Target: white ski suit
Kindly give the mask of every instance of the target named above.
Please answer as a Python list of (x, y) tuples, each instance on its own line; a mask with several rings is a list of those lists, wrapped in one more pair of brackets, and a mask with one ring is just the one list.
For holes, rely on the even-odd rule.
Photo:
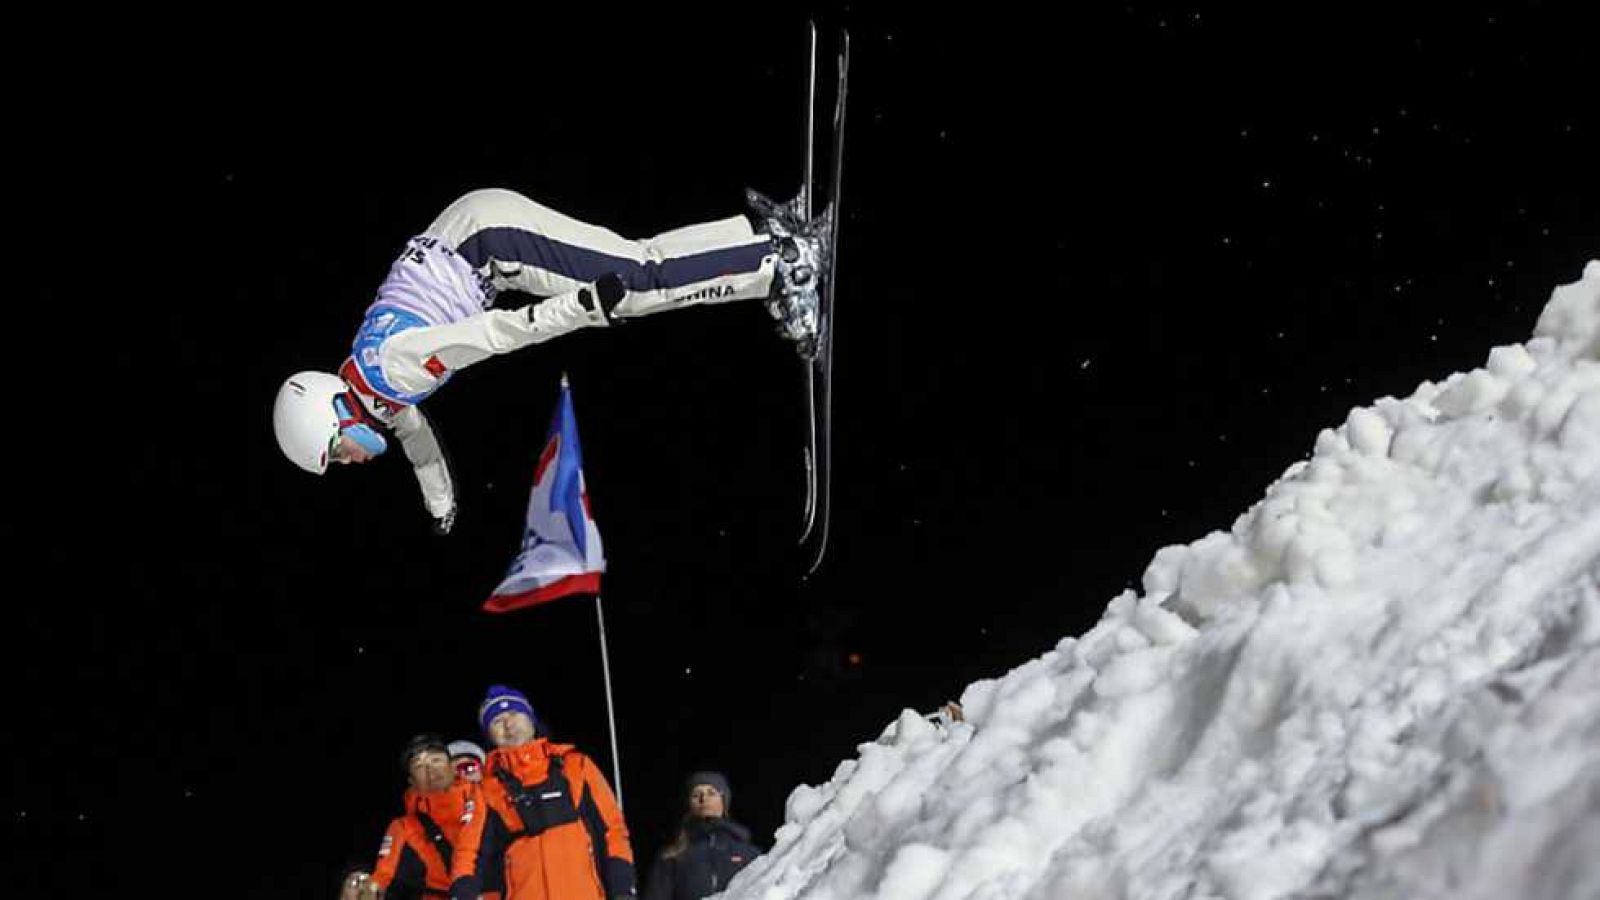
[[(357, 392), (368, 414), (395, 433), (415, 471), (427, 510), (447, 529), (455, 513), (455, 493), (448, 465), (434, 430), (417, 405), (446, 382), (453, 372), (484, 360), (607, 321), (598, 308), (590, 311), (578, 302), (577, 291), (609, 273), (621, 277), (626, 292), (611, 314), (620, 319), (702, 304), (764, 298), (771, 292), (777, 258), (771, 239), (756, 232), (744, 216), (685, 227), (639, 242), (573, 219), (509, 190), (486, 189), (471, 192), (450, 205), (423, 233), (409, 240), (366, 312), (340, 376)], [(499, 292), (515, 289), (545, 300), (521, 309), (491, 308)]]

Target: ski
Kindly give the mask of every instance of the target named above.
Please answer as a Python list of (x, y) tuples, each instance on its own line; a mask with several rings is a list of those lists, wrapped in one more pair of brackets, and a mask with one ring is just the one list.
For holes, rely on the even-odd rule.
[[(800, 543), (807, 557), (806, 576), (816, 573), (827, 551), (831, 517), (833, 368), (832, 361), (837, 282), (839, 237), (842, 224), (842, 176), (848, 84), (850, 40), (848, 31), (840, 30), (836, 54), (836, 87), (831, 132), (827, 202), (821, 205), (826, 224), (826, 266), (820, 286), (816, 339), (811, 353), (802, 355), (808, 423), (808, 436), (805, 456), (806, 492), (804, 523)], [(810, 27), (810, 58), (808, 69), (807, 143), (804, 185), (801, 192), (804, 220), (810, 220), (812, 200), (816, 195), (814, 168), (816, 97), (817, 30), (814, 21)]]
[[(805, 133), (803, 179), (797, 200), (799, 222), (810, 222), (814, 213), (812, 201), (815, 189), (814, 164), (815, 154), (816, 85), (818, 44), (818, 30), (814, 21), (808, 24), (809, 37), (806, 90), (804, 116)], [(799, 540), (803, 547), (814, 527), (817, 504), (817, 460), (818, 434), (815, 396), (814, 359), (802, 348), (801, 357), (805, 401), (808, 413), (807, 426), (807, 442), (803, 452), (805, 472), (805, 493), (802, 531)]]

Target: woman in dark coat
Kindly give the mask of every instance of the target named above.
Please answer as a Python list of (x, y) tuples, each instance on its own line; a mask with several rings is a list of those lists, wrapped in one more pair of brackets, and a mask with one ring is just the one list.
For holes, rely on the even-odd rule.
[(724, 890), (733, 876), (762, 851), (750, 842), (749, 830), (730, 819), (731, 789), (725, 777), (717, 772), (696, 772), (687, 781), (686, 812), (678, 836), (656, 858), (642, 900), (698, 900)]

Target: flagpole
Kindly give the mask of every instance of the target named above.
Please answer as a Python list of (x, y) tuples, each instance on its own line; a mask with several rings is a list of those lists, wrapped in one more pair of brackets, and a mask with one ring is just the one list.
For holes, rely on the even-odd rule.
[(617, 738), (608, 654), (601, 596), (597, 593), (595, 598), (605, 686), (613, 765), (613, 777), (612, 781), (619, 808), (623, 807), (623, 792), (620, 769), (620, 757)]

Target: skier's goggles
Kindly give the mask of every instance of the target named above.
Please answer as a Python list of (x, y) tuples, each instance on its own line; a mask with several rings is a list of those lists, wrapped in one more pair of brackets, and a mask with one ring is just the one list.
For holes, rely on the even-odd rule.
[(353, 401), (348, 392), (334, 396), (332, 403), (338, 419), (339, 429), (343, 431), (353, 425), (364, 423), (364, 418), (358, 411), (355, 405), (357, 401)]
[(353, 399), (349, 393), (334, 396), (332, 403), (338, 419), (339, 430), (330, 438), (329, 459), (342, 462), (345, 457), (341, 437), (348, 436), (371, 455), (381, 455), (387, 448), (387, 443), (383, 436), (367, 422), (357, 405), (359, 401)]
[(467, 757), (456, 760), (455, 765), (455, 772), (462, 777), (469, 777), (479, 774), (481, 767), (479, 762), (476, 758), (470, 757)]

